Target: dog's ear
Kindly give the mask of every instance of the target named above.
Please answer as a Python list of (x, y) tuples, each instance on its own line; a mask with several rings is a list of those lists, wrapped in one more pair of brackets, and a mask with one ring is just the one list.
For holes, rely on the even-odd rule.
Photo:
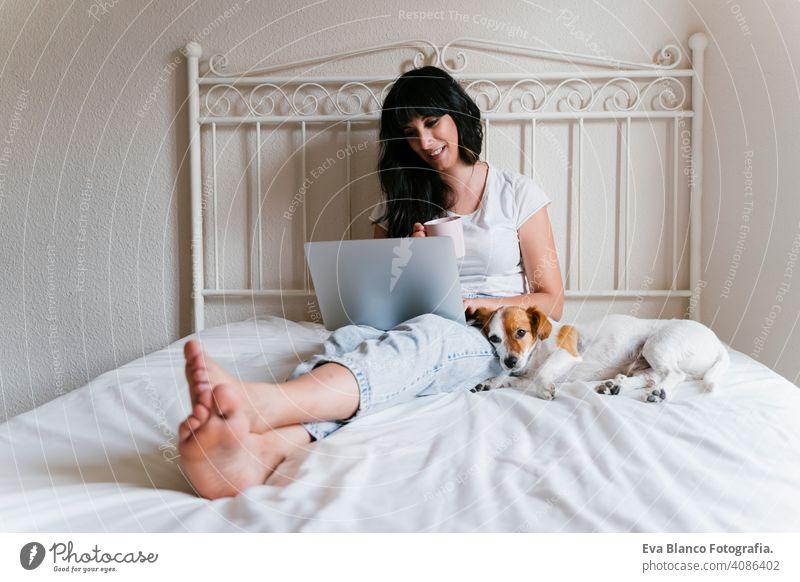
[(530, 319), (532, 328), (538, 336), (538, 338), (543, 340), (549, 337), (549, 336), (552, 331), (552, 325), (549, 319), (545, 313), (537, 307), (534, 306), (527, 309), (527, 314)]
[(481, 307), (474, 311), (472, 315), (467, 315), (466, 319), (469, 326), (474, 326), (483, 329), (494, 313), (494, 310), (485, 307)]

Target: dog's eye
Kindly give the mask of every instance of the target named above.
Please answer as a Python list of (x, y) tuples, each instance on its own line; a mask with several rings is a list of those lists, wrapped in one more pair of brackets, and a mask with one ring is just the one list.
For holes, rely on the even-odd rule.
[(488, 340), (492, 343), (500, 343), (501, 340), (500, 339), (497, 335), (492, 335), (488, 337)]
[(518, 329), (516, 333), (516, 337), (519, 338), (521, 338), (525, 336), (526, 334), (526, 330), (522, 329)]

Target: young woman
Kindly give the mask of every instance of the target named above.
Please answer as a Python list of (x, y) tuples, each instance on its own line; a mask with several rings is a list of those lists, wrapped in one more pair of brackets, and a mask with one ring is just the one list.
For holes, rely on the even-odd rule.
[[(423, 395), (471, 389), (474, 385), (501, 372), (491, 345), (480, 331), (434, 315), (422, 315), (385, 332), (364, 326), (347, 326), (333, 332), (324, 345), (324, 351), (299, 365), (284, 384), (242, 382), (226, 372), (205, 354), (196, 340), (185, 345), (186, 371), (193, 412), (179, 427), (181, 467), (199, 494), (211, 499), (235, 495), (249, 486), (261, 484), (291, 452), (315, 439), (325, 438), (348, 421)], [(551, 200), (525, 176), (491, 166), (479, 159), (483, 137), (478, 107), (451, 76), (434, 66), (409, 71), (397, 80), (384, 101), (381, 119), (380, 181), (386, 199), (372, 212), (375, 238), (427, 235), (423, 223), (438, 216), (461, 215), (467, 252), (459, 267), (466, 312), (505, 305), (538, 306), (555, 319), (562, 317), (563, 284), (546, 206)]]

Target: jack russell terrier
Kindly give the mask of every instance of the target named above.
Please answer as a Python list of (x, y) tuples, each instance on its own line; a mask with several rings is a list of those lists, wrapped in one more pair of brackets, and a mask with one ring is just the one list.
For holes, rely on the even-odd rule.
[[(509, 387), (549, 400), (555, 396), (555, 383), (571, 380), (602, 381), (596, 388), (597, 393), (615, 395), (622, 390), (645, 389), (644, 400), (648, 402), (660, 402), (666, 399), (667, 392), (688, 377), (703, 380), (707, 392), (715, 389), (721, 376), (729, 368), (729, 356), (725, 347), (708, 327), (692, 320), (647, 320), (625, 315), (611, 315), (586, 327), (552, 322), (543, 311), (535, 307), (526, 309), (512, 306), (493, 310), (481, 308), (468, 318), (468, 324), (480, 327), (494, 347), (503, 367), (509, 374), (491, 378), (474, 387), (473, 392)], [(587, 366), (577, 367), (585, 358), (589, 363), (590, 374), (586, 372)], [(569, 376), (576, 369), (581, 377)]]

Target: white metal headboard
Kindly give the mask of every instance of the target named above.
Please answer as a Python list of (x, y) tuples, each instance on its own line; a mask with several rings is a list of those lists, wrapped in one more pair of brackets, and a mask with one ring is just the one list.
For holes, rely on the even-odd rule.
[[(290, 124), (299, 128), (301, 136), (301, 182), (306, 174), (306, 129), (313, 124), (343, 124), (349, 145), (352, 125), (377, 121), (384, 95), (400, 71), (381, 76), (350, 78), (338, 76), (280, 76), (279, 72), (385, 51), (411, 50), (413, 67), (431, 63), (446, 70), (462, 83), (481, 109), (486, 136), (492, 121), (518, 121), (529, 126), (531, 139), (526, 155), (534, 168), (536, 124), (550, 120), (574, 120), (577, 124), (576, 187), (572, 189), (571, 211), (578, 225), (576, 237), (568, 237), (568, 252), (577, 256), (578, 276), (566, 290), (567, 297), (680, 297), (688, 299), (690, 317), (699, 319), (701, 197), (702, 193), (703, 56), (707, 41), (705, 34), (696, 33), (687, 41), (692, 53), (691, 68), (678, 68), (684, 59), (680, 48), (669, 44), (658, 53), (654, 63), (638, 63), (470, 38), (457, 39), (440, 48), (426, 41), (387, 44), (316, 59), (310, 59), (239, 73), (223, 72), (228, 59), (220, 53), (209, 58), (203, 76), (200, 70), (201, 46), (193, 41), (186, 45), (188, 80), (192, 227), (192, 289), (195, 331), (205, 327), (205, 299), (217, 297), (313, 296), (306, 273), (303, 289), (265, 289), (261, 272), (263, 239), (260, 211), (257, 220), (258, 283), (247, 289), (227, 289), (220, 287), (217, 242), (218, 237), (216, 209), (217, 185), (216, 163), (212, 167), (211, 221), (214, 245), (215, 284), (207, 287), (201, 169), (203, 126), (210, 127), (212, 156), (215, 161), (217, 126), (256, 127), (257, 190), (261, 201), (261, 128)], [(581, 228), (581, 191), (583, 184), (584, 119), (610, 119), (624, 123), (625, 165), (621, 214), (617, 221), (620, 236), (619, 265), (628, 265), (628, 191), (630, 187), (631, 124), (634, 120), (656, 118), (672, 121), (674, 193), (677, 197), (678, 147), (686, 148), (685, 140), (678, 138), (679, 127), (691, 118), (688, 183), (689, 193), (689, 289), (676, 288), (674, 278), (670, 289), (631, 290), (628, 284), (628, 268), (619, 268), (615, 289), (583, 291), (580, 286)], [(478, 74), (467, 72), (469, 52), (488, 54), (501, 52), (582, 66), (580, 71), (513, 74)], [(673, 237), (672, 268), (678, 272), (677, 236)], [(307, 240), (307, 210), (303, 201), (303, 241)], [(347, 157), (347, 195), (349, 201), (350, 161)], [(677, 233), (677, 216), (673, 211), (673, 232)], [(690, 85), (691, 105), (687, 101), (686, 84)]]

